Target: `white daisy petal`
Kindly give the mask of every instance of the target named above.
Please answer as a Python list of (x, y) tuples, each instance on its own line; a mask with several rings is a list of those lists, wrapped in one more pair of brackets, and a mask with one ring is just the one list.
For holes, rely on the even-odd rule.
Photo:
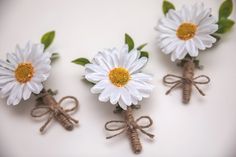
[(208, 9), (203, 11), (196, 17), (196, 24), (200, 24), (203, 19), (207, 17), (209, 17), (209, 16), (211, 12), (211, 11), (212, 10)]
[(161, 19), (156, 27), (159, 33), (158, 38), (159, 47), (163, 53), (167, 54), (171, 54), (171, 60), (174, 61), (177, 59), (182, 59), (188, 54), (193, 57), (197, 57), (199, 53), (199, 50), (204, 50), (211, 47), (214, 42), (217, 40), (210, 35), (214, 33), (218, 30), (218, 25), (216, 24), (217, 20), (213, 17), (209, 8), (205, 9), (203, 3), (197, 3), (192, 6), (186, 7), (188, 6), (183, 6), (181, 10), (177, 11), (178, 10), (171, 10), (167, 13), (165, 17)]
[(121, 95), (121, 91), (120, 88), (118, 88), (112, 92), (110, 96), (110, 100), (111, 104), (115, 105), (116, 104), (117, 104), (119, 100)]
[(100, 66), (96, 64), (86, 64), (85, 67), (85, 72), (87, 69), (93, 72), (104, 74), (108, 72), (108, 70), (106, 70)]
[(41, 88), (40, 84), (38, 84), (34, 82), (27, 82), (27, 84), (26, 84), (29, 90), (34, 93), (37, 94), (39, 94), (42, 88)]
[(183, 41), (179, 40), (175, 40), (177, 41), (173, 41), (168, 45), (164, 48), (162, 49), (165, 54), (169, 54), (174, 51), (179, 44), (183, 43)]
[(108, 85), (101, 93), (99, 96), (99, 101), (103, 102), (107, 102), (109, 100), (110, 96), (110, 92), (112, 91), (113, 87), (112, 85)]
[(17, 96), (19, 93), (19, 91), (21, 86), (18, 82), (18, 84), (15, 84), (15, 85), (12, 89), (10, 93), (10, 95), (7, 100), (7, 104), (10, 105), (12, 104), (15, 105), (17, 104), (13, 104), (17, 98)]
[(10, 82), (4, 85), (2, 89), (1, 88), (1, 93), (4, 95), (8, 93), (10, 90), (11, 92), (11, 88), (12, 90), (17, 83), (12, 81), (13, 82)]
[(179, 25), (183, 20), (178, 12), (177, 12), (172, 9), (170, 10), (169, 10), (166, 16), (168, 17), (166, 18), (173, 20), (175, 22), (177, 22), (175, 23)]
[(148, 60), (146, 57), (143, 57), (139, 59), (130, 66), (129, 70), (130, 74), (132, 74), (136, 72), (137, 72), (144, 67)]
[(118, 103), (120, 107), (124, 110), (127, 110), (127, 106), (124, 102), (123, 99), (120, 98)]
[(142, 73), (134, 73), (136, 74), (132, 74), (131, 77), (133, 80), (138, 80), (136, 81), (141, 80), (147, 82), (148, 82), (152, 80), (152, 77), (150, 75)]
[[(170, 37), (163, 39), (160, 43), (159, 42), (160, 46), (159, 45), (160, 49), (164, 48), (170, 44), (170, 43), (175, 42), (178, 40), (176, 37)], [(165, 51), (165, 53), (166, 53), (166, 52)]]
[(212, 25), (199, 26), (198, 31), (197, 29), (197, 34), (211, 34), (218, 30), (218, 25), (214, 24), (210, 24)]
[(102, 74), (98, 73), (90, 73), (86, 75), (85, 76), (85, 77), (88, 81), (93, 82), (95, 83), (100, 81), (106, 78), (106, 76)]
[(202, 35), (198, 37), (201, 38), (199, 39), (203, 41), (203, 42), (207, 41), (211, 43), (215, 43), (216, 41), (216, 39), (210, 35)]
[(0, 84), (5, 84), (9, 82), (15, 81), (15, 78), (11, 77), (5, 77), (4, 79), (4, 75), (3, 77), (0, 77)]
[(131, 100), (133, 105), (138, 105), (138, 99), (136, 99), (132, 94), (131, 96)]
[(7, 62), (0, 59), (0, 66), (1, 66), (10, 70), (15, 70), (14, 65), (11, 64)]
[(132, 49), (134, 50), (130, 51), (127, 57), (125, 62), (124, 63), (124, 67), (127, 68), (128, 68), (139, 58), (140, 54), (136, 49)]
[(139, 101), (143, 100), (142, 99), (142, 96), (135, 86), (133, 85), (135, 84), (129, 83), (126, 85), (126, 88), (133, 97)]
[(148, 98), (149, 97), (152, 90), (153, 89), (145, 89), (141, 88), (140, 90), (139, 88), (139, 91), (141, 94), (143, 98)]
[(12, 71), (6, 68), (0, 67), (0, 76), (13, 76), (14, 75)]
[(91, 88), (91, 93), (95, 94), (100, 93), (104, 90), (109, 83), (109, 81), (107, 80), (102, 80), (100, 81), (95, 85)]
[(162, 25), (159, 25), (155, 28), (160, 32), (170, 34), (175, 34), (175, 31), (169, 28)]
[[(185, 43), (180, 44), (182, 45), (178, 45), (177, 49), (176, 47), (176, 53), (175, 51), (176, 58), (181, 59), (180, 55), (181, 57), (183, 53), (183, 52), (185, 49)], [(173, 52), (172, 55), (174, 54)]]
[(184, 59), (184, 58), (187, 54), (188, 53), (187, 50), (184, 49), (178, 56), (179, 61), (180, 60)]
[(22, 49), (17, 45), (14, 53), (8, 53), (7, 58), (8, 62), (0, 61), (0, 92), (3, 97), (7, 97), (7, 105), (17, 105), (22, 99), (27, 100), (30, 96), (32, 92), (38, 95), (43, 88), (42, 82), (48, 78), (51, 67), (50, 62), (51, 62), (50, 58), (51, 54), (44, 52), (44, 44), (31, 44), (29, 41), (26, 46)]
[(20, 47), (19, 45), (16, 45), (15, 49), (15, 53), (17, 58), (19, 61), (20, 62), (24, 62), (23, 52)]
[(194, 44), (192, 39), (185, 42), (187, 43), (184, 45), (186, 45), (186, 49), (190, 55), (190, 56), (195, 57), (198, 55), (198, 52)]
[(171, 20), (167, 18), (164, 18), (160, 20), (160, 24), (161, 22), (162, 24), (170, 29), (174, 30), (175, 32), (178, 27), (178, 24), (177, 24)]
[(176, 53), (171, 53), (171, 61), (173, 61), (174, 62), (177, 58)]
[[(85, 78), (90, 81), (94, 82), (95, 84), (91, 89), (91, 93), (95, 94), (100, 93), (98, 97), (99, 101), (104, 102), (110, 101), (110, 103), (114, 105), (117, 104), (123, 109), (126, 110), (127, 106), (136, 105), (138, 104), (138, 101), (141, 101), (143, 96), (142, 95), (146, 96), (145, 94), (139, 92), (139, 89), (140, 88), (150, 89), (151, 85), (150, 84), (151, 76), (146, 74), (141, 73), (140, 70), (143, 68), (147, 61), (146, 57), (139, 58), (141, 53), (135, 49), (128, 51), (128, 46), (124, 45), (121, 49), (109, 49), (109, 54), (107, 49), (98, 53), (100, 54), (95, 56), (93, 60), (95, 60), (90, 64), (85, 65)], [(100, 61), (96, 58), (103, 56), (106, 60), (106, 64), (112, 66), (107, 67), (104, 73), (104, 65), (100, 64), (99, 65)], [(135, 87), (137, 84), (132, 84), (132, 80), (138, 82), (138, 83), (139, 88)]]
[(207, 17), (201, 21), (202, 22), (198, 25), (200, 26), (204, 26), (213, 24), (217, 23), (217, 19), (215, 18), (216, 17), (211, 16)]
[(27, 85), (25, 85), (23, 91), (23, 99), (26, 100), (30, 98), (31, 92)]
[(10, 53), (7, 53), (7, 60), (16, 68), (19, 62), (19, 61), (15, 55)]
[(126, 90), (128, 89), (122, 88), (121, 94), (121, 98), (125, 105), (127, 106), (131, 106), (132, 104), (131, 100), (131, 96), (129, 92)]
[(205, 46), (202, 41), (202, 40), (199, 39), (199, 37), (194, 37), (194, 39), (193, 37), (194, 43), (197, 48), (201, 50), (205, 50), (206, 47)]
[(20, 101), (22, 98), (23, 91), (24, 85), (25, 84), (21, 84), (19, 87), (16, 97), (15, 101), (14, 99), (13, 105), (17, 105)]

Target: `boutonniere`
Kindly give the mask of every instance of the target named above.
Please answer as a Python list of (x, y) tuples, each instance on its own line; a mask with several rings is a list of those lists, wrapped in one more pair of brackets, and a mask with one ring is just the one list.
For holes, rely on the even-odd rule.
[(198, 86), (202, 84), (206, 84), (210, 82), (210, 78), (205, 75), (194, 76), (194, 68), (202, 68), (199, 65), (199, 61), (197, 58), (201, 51), (205, 51), (215, 45), (215, 44), (220, 38), (219, 34), (223, 34), (230, 30), (230, 28), (234, 25), (234, 21), (229, 18), (233, 8), (232, 0), (225, 0), (220, 7), (219, 12), (219, 16), (218, 21), (211, 13), (211, 8), (205, 8), (203, 3), (199, 4), (195, 4), (192, 6), (183, 6), (180, 10), (176, 10), (173, 4), (168, 1), (164, 0), (163, 5), (163, 10), (165, 17), (159, 20), (156, 28), (159, 33), (159, 45), (162, 52), (166, 54), (171, 56), (171, 61), (180, 60), (179, 64), (183, 69), (183, 75), (179, 76), (171, 74), (164, 76), (163, 81), (165, 84), (169, 84), (173, 86), (165, 93), (168, 94), (175, 88), (182, 85), (183, 93), (183, 103), (189, 103), (192, 91), (192, 87), (194, 87), (198, 90), (201, 95), (205, 95), (203, 91)]
[[(151, 138), (155, 137), (143, 129), (148, 128), (153, 124), (152, 119), (148, 116), (142, 116), (135, 120), (132, 113), (132, 109), (137, 108), (139, 102), (144, 98), (149, 97), (153, 88), (153, 86), (150, 81), (152, 80), (152, 76), (149, 75), (142, 72), (141, 71), (148, 61), (148, 52), (142, 50), (146, 44), (144, 44), (134, 49), (134, 43), (132, 38), (127, 34), (125, 36), (125, 44), (122, 48), (118, 49), (119, 48), (106, 49), (97, 53), (91, 61), (85, 58), (79, 58), (71, 62), (85, 66), (85, 79), (93, 84), (93, 86), (91, 89), (91, 93), (95, 94), (99, 94), (98, 100), (102, 102), (109, 102), (113, 105), (116, 105), (115, 113), (122, 113), (124, 117), (124, 120), (114, 120), (110, 121), (105, 124), (105, 129), (109, 131), (119, 132), (106, 138), (109, 139), (118, 135), (126, 131), (131, 141), (132, 148), (135, 153), (141, 152), (142, 147), (139, 139), (138, 130), (145, 134)], [(146, 124), (139, 124), (141, 120), (146, 120), (149, 122)], [(116, 128), (115, 125), (119, 125)]]
[[(32, 94), (36, 95), (37, 106), (32, 109), (31, 115), (34, 117), (41, 117), (45, 115), (49, 115), (48, 119), (44, 125), (40, 129), (41, 132), (43, 132), (45, 128), (54, 117), (58, 122), (60, 122), (67, 130), (71, 130), (73, 127), (73, 123), (78, 123), (78, 121), (73, 119), (67, 112), (75, 110), (78, 106), (78, 100), (74, 97), (68, 96), (63, 98), (58, 102), (54, 99), (53, 95), (56, 93), (51, 90), (46, 90), (43, 84), (46, 81), (50, 74), (51, 66), (51, 61), (59, 57), (59, 53), (50, 53), (46, 51), (53, 41), (55, 34), (54, 30), (43, 35), (41, 39), (41, 43), (33, 43), (29, 42), (23, 49), (17, 45), (13, 53), (7, 53), (7, 60), (0, 60), (0, 90), (1, 96), (7, 99), (7, 105), (18, 105), (22, 101), (28, 100), (32, 95)], [(73, 99), (76, 105), (71, 109), (65, 109), (59, 105), (66, 99)]]

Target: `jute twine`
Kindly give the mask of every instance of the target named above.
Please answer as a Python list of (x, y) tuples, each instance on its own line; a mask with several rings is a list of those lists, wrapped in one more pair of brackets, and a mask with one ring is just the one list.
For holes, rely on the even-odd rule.
[[(210, 78), (209, 77), (205, 75), (201, 75), (196, 77), (194, 77), (194, 73), (195, 65), (193, 60), (191, 59), (186, 59), (186, 61), (183, 66), (183, 77), (171, 74), (168, 74), (163, 77), (163, 81), (165, 84), (169, 84), (174, 85), (165, 93), (168, 94), (175, 88), (181, 85), (182, 85), (183, 92), (183, 96), (182, 100), (185, 104), (189, 103), (191, 97), (192, 89), (192, 85), (195, 87), (202, 96), (205, 96), (205, 94), (198, 86), (198, 84), (207, 84), (210, 82)], [(200, 79), (204, 79), (206, 80), (196, 81)]]
[[(77, 99), (75, 97), (71, 96), (66, 96), (62, 98), (61, 98), (59, 102), (57, 102), (54, 98), (49, 92), (44, 89), (43, 89), (40, 94), (38, 98), (42, 100), (42, 104), (35, 105), (37, 106), (31, 110), (31, 116), (34, 117), (41, 117), (47, 115), (49, 115), (47, 120), (44, 125), (40, 128), (40, 132), (43, 133), (45, 129), (52, 119), (54, 118), (67, 130), (71, 130), (74, 128), (74, 124), (78, 124), (78, 121), (72, 118), (68, 113), (74, 111), (78, 109), (79, 103)], [(64, 109), (64, 108), (59, 105), (61, 105), (63, 101), (68, 100), (68, 99), (72, 99), (74, 101), (74, 105), (72, 108), (68, 109)]]
[[(125, 132), (127, 132), (128, 137), (129, 136), (133, 151), (135, 152), (133, 153), (140, 153), (142, 149), (142, 147), (138, 134), (137, 130), (141, 131), (144, 134), (151, 138), (154, 138), (154, 135), (149, 133), (142, 129), (147, 128), (149, 128), (153, 123), (152, 119), (148, 116), (141, 116), (136, 120), (135, 121), (132, 113), (132, 109), (133, 108), (129, 107), (124, 112), (124, 116), (125, 120), (124, 121), (114, 120), (108, 121), (105, 125), (105, 129), (108, 131), (116, 132), (119, 131), (121, 131), (113, 135), (106, 137), (108, 139), (112, 138), (121, 134)], [(141, 120), (146, 120), (144, 119), (148, 120), (148, 123), (144, 125), (138, 124)], [(118, 125), (120, 124), (122, 125), (117, 127), (113, 127), (111, 126)]]

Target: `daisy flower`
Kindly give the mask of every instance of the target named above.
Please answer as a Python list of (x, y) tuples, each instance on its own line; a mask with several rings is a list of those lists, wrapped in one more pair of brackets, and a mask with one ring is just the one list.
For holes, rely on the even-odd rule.
[(90, 64), (85, 64), (85, 78), (89, 81), (95, 84), (91, 89), (92, 93), (96, 94), (100, 93), (99, 97), (99, 101), (104, 102), (110, 101), (111, 104), (116, 104), (118, 103), (121, 108), (125, 110), (127, 109), (127, 106), (135, 105), (144, 98), (149, 97), (153, 87), (150, 82), (152, 78), (150, 75), (140, 72), (143, 67), (144, 67), (148, 60), (145, 56), (140, 58), (140, 53), (138, 50), (134, 49), (129, 52), (128, 49), (128, 45), (124, 45), (121, 49), (113, 48), (115, 49), (107, 49), (103, 51), (98, 53), (94, 58)]
[(166, 54), (171, 54), (171, 60), (174, 61), (177, 59), (183, 59), (188, 53), (191, 57), (195, 57), (199, 55), (199, 50), (204, 50), (213, 46), (211, 45), (216, 42), (216, 39), (210, 35), (218, 30), (218, 25), (216, 24), (217, 20), (211, 15), (211, 9), (205, 9), (203, 3), (201, 4), (196, 4), (189, 7), (183, 6), (181, 10), (177, 11), (172, 9), (170, 9), (166, 16), (160, 20), (156, 28), (159, 33), (159, 41), (160, 49)]
[(2, 97), (7, 97), (7, 105), (16, 105), (20, 102), (22, 98), (25, 100), (29, 99), (31, 93), (39, 94), (43, 87), (42, 82), (48, 78), (51, 66), (50, 65), (51, 60), (50, 59), (50, 54), (46, 52), (44, 53), (44, 44), (32, 44), (28, 43), (25, 48), (21, 48), (18, 46), (16, 46), (15, 52), (7, 54), (7, 61), (0, 60), (0, 93)]

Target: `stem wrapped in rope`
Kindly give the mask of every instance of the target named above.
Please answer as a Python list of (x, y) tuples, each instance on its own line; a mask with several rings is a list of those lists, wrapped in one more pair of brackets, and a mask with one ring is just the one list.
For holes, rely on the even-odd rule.
[[(171, 74), (168, 74), (163, 77), (163, 82), (166, 84), (170, 84), (174, 85), (165, 93), (168, 94), (175, 88), (181, 85), (183, 90), (183, 95), (182, 100), (185, 104), (189, 103), (191, 96), (192, 90), (192, 86), (194, 86), (202, 96), (205, 96), (205, 94), (198, 86), (198, 84), (207, 84), (210, 82), (210, 78), (209, 77), (205, 75), (201, 75), (196, 77), (194, 77), (194, 73), (195, 65), (194, 60), (190, 58), (186, 58), (184, 63), (183, 66), (183, 77)], [(206, 80), (196, 81), (199, 79), (201, 79), (202, 78)], [(174, 78), (176, 80), (173, 80)], [(170, 80), (171, 78), (172, 80)]]
[(189, 102), (191, 97), (192, 89), (192, 85), (194, 74), (195, 65), (192, 59), (187, 59), (183, 66), (183, 79), (184, 77), (186, 81), (183, 82), (183, 95), (182, 93), (183, 98), (183, 100), (182, 98), (184, 104), (190, 103)]
[[(152, 119), (148, 116), (142, 116), (140, 117), (136, 120), (134, 120), (134, 118), (132, 114), (132, 109), (133, 108), (129, 107), (124, 112), (125, 119), (124, 121), (120, 121), (116, 120), (108, 121), (105, 125), (105, 129), (108, 131), (117, 131), (121, 130), (121, 131), (111, 136), (108, 136), (107, 139), (109, 139), (121, 134), (125, 132), (127, 132), (128, 137), (129, 136), (133, 151), (135, 152), (133, 153), (140, 153), (142, 149), (142, 147), (137, 130), (139, 130), (144, 134), (151, 138), (154, 138), (154, 135), (149, 133), (142, 129), (147, 128), (149, 128), (153, 123)], [(148, 120), (148, 124), (144, 125), (137, 124), (140, 123), (138, 122), (145, 119)], [(115, 127), (117, 128), (110, 126), (116, 124), (123, 124), (119, 127)]]
[[(54, 118), (67, 130), (71, 130), (74, 128), (74, 124), (78, 124), (78, 121), (72, 118), (68, 113), (69, 112), (71, 112), (77, 110), (79, 103), (77, 99), (75, 97), (71, 96), (66, 96), (61, 99), (58, 103), (50, 93), (44, 89), (43, 89), (40, 94), (38, 98), (42, 104), (37, 105), (36, 107), (31, 110), (31, 116), (34, 117), (41, 117), (45, 115), (49, 114), (48, 119), (45, 123), (40, 129), (40, 132), (43, 133), (45, 129), (52, 119)], [(61, 105), (63, 101), (68, 100), (66, 99), (70, 99), (74, 100), (74, 105), (72, 108), (68, 109), (64, 109), (64, 108), (59, 105)]]

